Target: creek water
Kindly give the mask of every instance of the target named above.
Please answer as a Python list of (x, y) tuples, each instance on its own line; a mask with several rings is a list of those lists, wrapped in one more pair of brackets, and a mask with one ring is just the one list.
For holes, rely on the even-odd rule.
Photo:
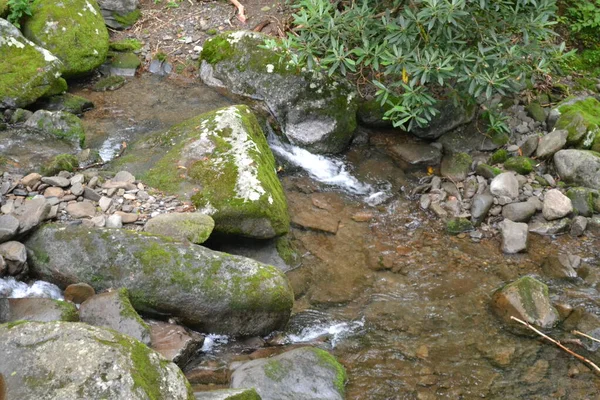
[[(281, 335), (287, 343), (312, 343), (330, 349), (348, 370), (347, 399), (550, 399), (600, 399), (600, 379), (581, 363), (556, 348), (533, 337), (514, 335), (497, 320), (489, 307), (492, 293), (504, 284), (525, 275), (532, 275), (549, 284), (552, 298), (599, 315), (598, 241), (591, 238), (547, 237), (531, 235), (527, 254), (507, 256), (500, 253), (498, 237), (488, 237), (475, 244), (469, 237), (447, 236), (441, 223), (420, 209), (407, 193), (426, 172), (405, 172), (382, 152), (368, 144), (353, 147), (341, 157), (331, 158), (314, 155), (271, 138), (271, 146), (277, 157), (297, 166), (280, 174), (292, 215), (312, 213), (315, 219), (337, 222), (336, 234), (303, 228), (295, 222), (289, 237), (301, 256), (300, 266), (287, 273), (296, 294), (294, 312), (288, 327)], [(110, 158), (119, 144), (215, 108), (230, 104), (229, 100), (196, 82), (179, 82), (144, 76), (135, 79), (117, 92), (93, 93), (81, 86), (74, 92), (94, 101), (97, 107), (83, 118), (88, 134), (88, 143)], [(572, 282), (553, 281), (543, 276), (540, 266), (545, 258), (560, 252), (570, 252), (583, 257), (589, 272), (585, 278)], [(243, 346), (221, 336), (210, 336), (196, 361), (233, 357), (245, 352)], [(552, 334), (562, 338), (568, 334), (558, 327)], [(589, 357), (599, 359), (594, 353), (586, 353)]]

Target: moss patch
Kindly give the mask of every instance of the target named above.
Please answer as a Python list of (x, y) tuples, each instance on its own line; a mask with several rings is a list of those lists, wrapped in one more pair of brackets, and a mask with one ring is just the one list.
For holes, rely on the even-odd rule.
[(326, 351), (312, 347), (312, 351), (318, 356), (319, 360), (322, 365), (332, 369), (335, 371), (335, 379), (334, 383), (337, 390), (343, 398), (345, 394), (345, 386), (347, 379), (347, 375), (345, 369), (331, 354)]
[(109, 44), (109, 49), (114, 51), (123, 52), (133, 52), (139, 50), (143, 47), (141, 42), (136, 39), (124, 39), (119, 41), (111, 41)]
[(42, 167), (42, 171), (43, 175), (50, 176), (56, 175), (61, 171), (67, 171), (72, 172), (79, 167), (79, 163), (76, 156), (69, 154), (61, 154), (56, 156), (46, 165)]
[(46, 93), (45, 92), (44, 96), (52, 96), (61, 94), (67, 91), (68, 89), (68, 85), (65, 79), (61, 78), (57, 78), (54, 82), (50, 87)]
[(61, 321), (74, 322), (79, 322), (79, 315), (78, 310), (74, 304), (66, 301), (54, 300), (55, 304), (62, 310), (61, 317)]
[(281, 382), (285, 377), (288, 373), (288, 368), (284, 367), (283, 362), (278, 360), (270, 360), (264, 367), (264, 372), (267, 377), (272, 380), (276, 382)]
[(569, 132), (566, 144), (580, 148), (590, 148), (600, 131), (600, 102), (592, 97), (581, 100), (575, 99), (567, 100), (561, 105), (559, 104), (558, 108), (561, 114), (555, 126), (556, 129), (565, 129)]
[(466, 232), (470, 231), (474, 229), (472, 223), (468, 219), (464, 218), (452, 218), (447, 222), (446, 226), (446, 230), (449, 234), (456, 235), (460, 233)]
[(507, 170), (511, 170), (523, 175), (528, 174), (533, 171), (535, 165), (535, 161), (527, 157), (519, 156), (515, 157), (512, 157), (504, 162), (504, 166)]
[(509, 158), (509, 154), (507, 150), (505, 149), (500, 149), (495, 152), (492, 155), (488, 161), (489, 165), (494, 165), (503, 163)]
[(99, 80), (93, 87), (93, 90), (98, 92), (109, 91), (113, 91), (118, 89), (125, 85), (126, 81), (124, 77), (120, 76), (109, 76)]
[(111, 65), (116, 68), (131, 69), (137, 69), (141, 63), (139, 57), (133, 53), (129, 52), (124, 53), (118, 53), (112, 57), (112, 61)]
[(141, 16), (141, 12), (138, 8), (129, 13), (121, 15), (117, 13), (113, 13), (113, 17), (117, 23), (121, 25), (125, 28), (132, 26)]

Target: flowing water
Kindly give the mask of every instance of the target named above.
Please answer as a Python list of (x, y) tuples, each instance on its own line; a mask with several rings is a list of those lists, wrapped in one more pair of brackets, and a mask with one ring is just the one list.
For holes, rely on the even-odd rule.
[[(442, 224), (418, 208), (408, 192), (421, 176), (421, 172), (406, 173), (382, 152), (368, 145), (356, 146), (339, 159), (317, 156), (270, 137), (271, 145), (277, 158), (300, 167), (281, 176), (292, 216), (300, 211), (339, 222), (335, 234), (293, 226), (291, 238), (302, 257), (301, 266), (287, 273), (296, 294), (294, 313), (286, 331), (279, 334), (286, 343), (313, 343), (330, 349), (348, 370), (347, 399), (550, 399), (600, 399), (600, 379), (581, 363), (553, 347), (534, 338), (512, 334), (496, 319), (490, 309), (490, 296), (498, 287), (523, 275), (535, 276), (549, 284), (552, 298), (598, 315), (599, 306), (598, 241), (588, 238), (576, 240), (566, 236), (551, 238), (532, 235), (528, 254), (505, 256), (499, 251), (499, 239), (489, 234), (477, 244), (468, 237), (447, 236)], [(119, 143), (228, 103), (219, 95), (198, 84), (179, 85), (143, 76), (114, 93), (94, 94), (81, 89), (79, 94), (96, 101), (97, 108), (83, 120), (90, 131), (90, 144), (107, 152)], [(587, 277), (574, 282), (553, 281), (543, 277), (540, 266), (546, 257), (559, 252), (570, 252), (582, 256), (588, 265)], [(226, 337), (209, 336), (196, 360), (224, 358), (228, 354), (245, 352), (242, 345)], [(562, 337), (566, 334), (558, 328), (552, 333)]]

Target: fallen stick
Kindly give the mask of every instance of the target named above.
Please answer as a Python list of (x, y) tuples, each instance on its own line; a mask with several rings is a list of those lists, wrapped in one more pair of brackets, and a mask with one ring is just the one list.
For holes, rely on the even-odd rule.
[(600, 340), (594, 337), (588, 335), (579, 331), (575, 330), (571, 333), (585, 337), (593, 341), (600, 343)]
[(563, 350), (576, 358), (592, 367), (597, 373), (600, 373), (600, 368), (594, 363), (588, 359), (574, 352), (560, 343), (559, 341), (552, 338), (546, 335), (526, 322), (519, 319), (511, 315), (511, 319), (525, 326), (539, 335), (553, 343), (557, 346)]
[(245, 23), (247, 19), (244, 13), (244, 6), (237, 0), (230, 0), (231, 3), (237, 8), (238, 12), (238, 13), (237, 17), (240, 22)]

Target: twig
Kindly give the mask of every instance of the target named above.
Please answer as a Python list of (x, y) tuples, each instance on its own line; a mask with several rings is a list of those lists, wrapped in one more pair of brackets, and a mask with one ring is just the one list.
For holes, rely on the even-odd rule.
[(264, 28), (270, 24), (270, 20), (264, 20), (255, 26), (252, 30), (252, 31), (257, 32), (261, 32)]
[(588, 359), (574, 352), (560, 343), (559, 341), (552, 338), (546, 335), (532, 326), (528, 323), (517, 318), (511, 315), (511, 319), (525, 326), (536, 333), (554, 344), (563, 350), (576, 358), (592, 367), (597, 373), (600, 373), (600, 368), (594, 363)]
[(575, 330), (571, 332), (573, 333), (573, 334), (582, 336), (587, 338), (593, 341), (600, 343), (600, 340), (594, 337), (588, 335), (576, 330)]
[(247, 18), (244, 13), (244, 6), (237, 0), (230, 0), (231, 3), (237, 8), (238, 12), (238, 13), (237, 17), (240, 22), (245, 23), (246, 23)]

